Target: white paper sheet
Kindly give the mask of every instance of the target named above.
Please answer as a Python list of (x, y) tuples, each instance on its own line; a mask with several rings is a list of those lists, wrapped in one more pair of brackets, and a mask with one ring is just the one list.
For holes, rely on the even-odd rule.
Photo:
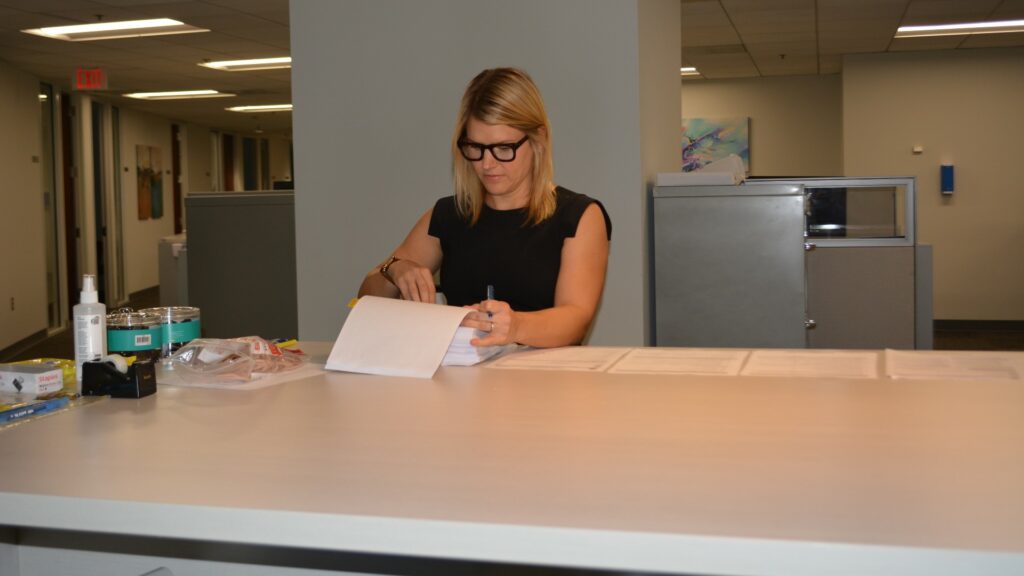
[(368, 296), (364, 296), (355, 304), (340, 332), (326, 364), (326, 369), (371, 374), (431, 378), (441, 362), (462, 320), (472, 310), (467, 308)]
[(607, 371), (611, 373), (688, 374), (696, 375), (731, 376), (738, 375), (745, 359), (749, 355), (749, 350), (684, 348), (637, 348), (632, 350)]
[(1005, 379), (1020, 380), (1021, 375), (1009, 356), (1005, 354), (990, 354), (978, 352), (946, 352), (885, 350), (887, 376), (894, 379), (951, 379), (978, 380)]
[(488, 368), (506, 369), (559, 370), (601, 372), (606, 370), (627, 352), (631, 348), (618, 348), (579, 346), (571, 346), (562, 348), (546, 349), (531, 349), (506, 355), (487, 365)]
[(879, 357), (878, 353), (873, 351), (797, 350), (754, 350), (740, 373), (744, 376), (795, 377), (849, 378), (877, 378)]

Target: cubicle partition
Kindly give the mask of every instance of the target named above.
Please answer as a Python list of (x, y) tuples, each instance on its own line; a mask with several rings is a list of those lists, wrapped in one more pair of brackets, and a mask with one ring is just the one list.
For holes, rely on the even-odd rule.
[(193, 194), (186, 197), (188, 264), (188, 305), (200, 308), (204, 336), (222, 338), (256, 335), (267, 339), (297, 337), (297, 306), (294, 195), (292, 191), (262, 192)]

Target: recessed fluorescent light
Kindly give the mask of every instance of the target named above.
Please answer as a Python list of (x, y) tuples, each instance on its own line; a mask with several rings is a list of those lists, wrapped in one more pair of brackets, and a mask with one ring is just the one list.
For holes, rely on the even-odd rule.
[(146, 92), (122, 94), (124, 96), (130, 98), (150, 100), (188, 99), (201, 98), (205, 98), (228, 97), (235, 96), (235, 94), (219, 92), (215, 90), (191, 90), (187, 91)]
[(237, 112), (265, 112), (288, 111), (292, 110), (292, 104), (278, 104), (274, 105), (261, 105), (239, 106), (226, 108), (226, 110)]
[(209, 62), (202, 62), (198, 65), (214, 69), (229, 71), (240, 71), (261, 70), (291, 68), (292, 57), (275, 57), (273, 58), (247, 59)]
[(700, 74), (695, 67), (680, 67), (680, 76), (696, 76)]
[(86, 41), (185, 33), (208, 32), (209, 30), (191, 26), (179, 21), (166, 18), (155, 19), (109, 22), (99, 22), (95, 23), (21, 30), (22, 32), (56, 39), (71, 41)]
[(902, 38), (959, 35), (1020, 32), (1024, 31), (1024, 20), (1011, 20), (1007, 21), (979, 22), (935, 25), (907, 26), (902, 26), (898, 28), (895, 38)]

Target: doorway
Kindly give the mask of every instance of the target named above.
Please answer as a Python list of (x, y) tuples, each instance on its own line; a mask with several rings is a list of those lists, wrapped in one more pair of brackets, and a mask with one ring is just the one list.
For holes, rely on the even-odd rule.
[(62, 190), (64, 213), (64, 241), (66, 261), (66, 274), (65, 278), (68, 301), (76, 301), (79, 288), (79, 246), (80, 230), (78, 224), (75, 179), (74, 181), (74, 110), (68, 93), (62, 91), (60, 98), (61, 129), (60, 131)]
[(181, 137), (182, 133), (178, 124), (171, 124), (171, 130), (172, 152), (172, 186), (174, 234), (181, 234), (183, 230), (182, 207), (181, 164)]
[(120, 116), (119, 109), (100, 102), (91, 101), (91, 139), (92, 195), (94, 206), (96, 281), (99, 298), (110, 308), (119, 307), (128, 301), (125, 291), (124, 269), (123, 214), (121, 188), (118, 167), (120, 163)]
[(94, 210), (96, 269), (96, 286), (100, 302), (107, 303), (107, 272), (106, 267), (107, 225), (104, 178), (105, 172), (103, 159), (104, 153), (103, 106), (97, 102), (91, 102), (91, 116), (92, 182)]
[(41, 82), (38, 96), (41, 109), (41, 155), (40, 162), (42, 174), (44, 215), (44, 245), (46, 265), (47, 329), (52, 332), (62, 327), (65, 309), (61, 301), (61, 282), (63, 274), (60, 268), (60, 205), (58, 194), (57, 171), (56, 166), (57, 122), (55, 96), (52, 85)]

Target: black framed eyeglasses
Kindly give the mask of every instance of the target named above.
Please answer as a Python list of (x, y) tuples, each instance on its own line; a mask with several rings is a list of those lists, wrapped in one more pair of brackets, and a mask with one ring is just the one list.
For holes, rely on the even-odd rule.
[(510, 162), (515, 160), (517, 150), (529, 139), (528, 135), (514, 143), (480, 144), (465, 140), (458, 140), (458, 147), (460, 152), (465, 159), (469, 161), (479, 161), (483, 159), (485, 151), (490, 151), (495, 160), (502, 162)]

